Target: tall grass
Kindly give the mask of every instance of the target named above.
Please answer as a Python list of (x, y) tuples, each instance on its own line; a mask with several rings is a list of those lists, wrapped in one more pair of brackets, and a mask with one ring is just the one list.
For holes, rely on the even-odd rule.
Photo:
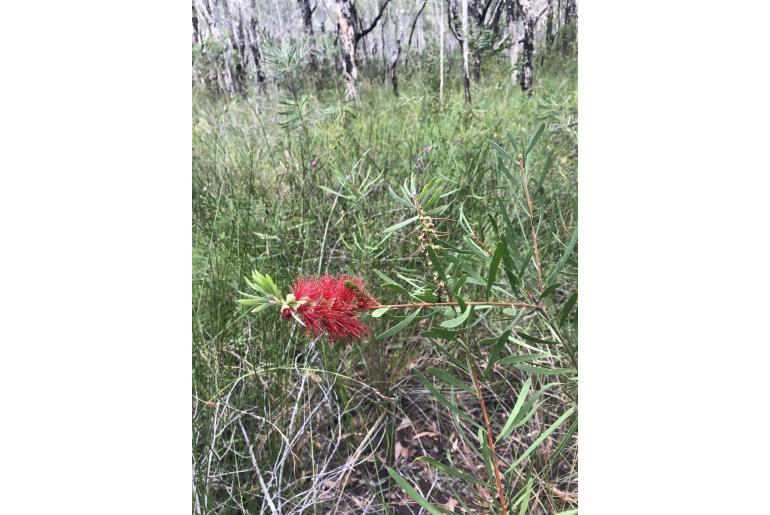
[[(427, 325), (420, 321), (392, 337), (376, 340), (395, 321), (371, 318), (372, 337), (354, 344), (331, 346), (325, 340), (309, 341), (299, 329), (268, 310), (255, 319), (235, 304), (252, 269), (260, 269), (286, 288), (296, 276), (340, 272), (363, 276), (380, 301), (397, 301), (404, 296), (382, 276), (430, 283), (431, 273), (419, 251), (416, 230), (384, 231), (409, 216), (391, 195), (413, 177), (421, 185), (440, 177), (448, 209), (435, 218), (437, 232), (445, 248), (465, 248), (468, 224), (480, 244), (494, 251), (504, 210), (522, 246), (516, 250), (526, 257), (529, 247), (527, 203), (505, 175), (510, 165), (500, 151), (522, 148), (543, 123), (546, 131), (532, 151), (533, 175), (550, 157), (552, 166), (537, 194), (547, 198), (538, 214), (539, 251), (543, 270), (560, 269), (558, 281), (544, 300), (562, 322), (557, 347), (548, 319), (529, 313), (515, 326), (530, 338), (514, 337), (501, 343), (505, 353), (548, 351), (546, 366), (577, 368), (576, 247), (566, 261), (561, 258), (577, 224), (577, 97), (575, 60), (548, 60), (531, 99), (509, 84), (506, 69), (490, 69), (484, 81), (475, 87), (473, 108), (465, 108), (460, 87), (449, 88), (441, 106), (434, 85), (421, 74), (404, 81), (399, 98), (375, 83), (364, 85), (361, 101), (354, 105), (342, 103), (333, 88), (248, 98), (220, 98), (196, 90), (193, 107), (193, 507), (198, 512), (297, 513), (417, 513), (419, 509), (390, 477), (386, 467), (395, 467), (434, 504), (472, 503), (473, 495), (455, 478), (437, 475), (422, 462), (413, 462), (415, 450), (473, 474), (479, 472), (446, 409), (435, 401), (417, 375), (429, 367), (451, 370), (451, 360), (422, 333)], [(553, 383), (532, 415), (497, 452), (508, 464), (577, 399), (573, 379), (558, 375), (544, 376), (498, 366), (486, 379), (484, 395), (494, 426), (501, 429), (527, 378), (537, 386)], [(515, 475), (521, 484), (531, 481), (531, 512), (554, 513), (574, 507), (576, 484), (576, 420), (570, 419), (547, 439)], [(489, 316), (474, 329), (480, 339), (495, 337), (510, 327), (510, 319)], [(472, 412), (479, 410), (473, 396), (452, 390), (458, 403)], [(535, 269), (529, 264), (523, 277), (533, 281)]]

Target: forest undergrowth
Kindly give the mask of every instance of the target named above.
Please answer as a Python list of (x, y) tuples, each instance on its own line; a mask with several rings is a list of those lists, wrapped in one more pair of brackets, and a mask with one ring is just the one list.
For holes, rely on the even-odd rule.
[[(504, 69), (488, 71), (473, 88), (473, 105), (465, 106), (461, 85), (449, 83), (442, 100), (434, 83), (418, 75), (402, 77), (399, 97), (379, 85), (365, 86), (357, 103), (345, 103), (334, 88), (297, 88), (246, 97), (221, 97), (196, 89), (192, 106), (193, 308), (192, 477), (194, 513), (543, 513), (576, 513), (578, 495), (577, 464), (577, 76), (575, 59), (544, 62), (530, 98), (512, 85)], [(278, 309), (253, 314), (238, 303), (254, 270), (268, 274), (285, 295), (296, 277), (344, 274), (362, 277), (368, 290), (381, 304), (456, 303), (417, 309), (383, 309), (362, 318), (370, 330), (362, 340), (332, 343), (326, 337), (310, 338), (295, 320), (285, 320)], [(483, 305), (486, 300), (512, 306)]]

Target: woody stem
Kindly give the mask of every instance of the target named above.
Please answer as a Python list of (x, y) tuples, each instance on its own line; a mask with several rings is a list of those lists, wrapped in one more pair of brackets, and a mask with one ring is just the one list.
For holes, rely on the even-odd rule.
[[(394, 309), (399, 308), (427, 307), (438, 306), (457, 306), (461, 304), (457, 301), (453, 301), (449, 302), (437, 302), (433, 303), (429, 302), (396, 304), (379, 304), (365, 309), (373, 310), (384, 308)], [(540, 306), (521, 302), (486, 301), (470, 301), (464, 303), (467, 305), (478, 305), (503, 306), (521, 308), (538, 309)]]

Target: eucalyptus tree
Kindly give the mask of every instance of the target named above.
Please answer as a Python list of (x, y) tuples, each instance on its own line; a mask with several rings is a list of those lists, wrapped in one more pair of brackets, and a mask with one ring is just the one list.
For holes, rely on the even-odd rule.
[(365, 29), (361, 28), (362, 24), (353, 0), (334, 0), (337, 7), (340, 52), (341, 51), (343, 79), (345, 83), (345, 95), (348, 100), (352, 100), (358, 98), (358, 91), (357, 87), (358, 73), (356, 59), (357, 44), (375, 28), (391, 0), (385, 0), (380, 5), (378, 11), (371, 24)]

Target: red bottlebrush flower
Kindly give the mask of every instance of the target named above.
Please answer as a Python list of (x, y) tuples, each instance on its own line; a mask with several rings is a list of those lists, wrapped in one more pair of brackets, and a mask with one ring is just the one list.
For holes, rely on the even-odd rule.
[(289, 316), (295, 313), (304, 324), (308, 333), (314, 337), (325, 333), (333, 342), (349, 338), (356, 339), (360, 338), (368, 332), (368, 327), (357, 318), (361, 311), (370, 309), (379, 303), (365, 291), (363, 280), (359, 277), (325, 275), (320, 277), (297, 278), (292, 288), (293, 298), (290, 303), (290, 308)]

